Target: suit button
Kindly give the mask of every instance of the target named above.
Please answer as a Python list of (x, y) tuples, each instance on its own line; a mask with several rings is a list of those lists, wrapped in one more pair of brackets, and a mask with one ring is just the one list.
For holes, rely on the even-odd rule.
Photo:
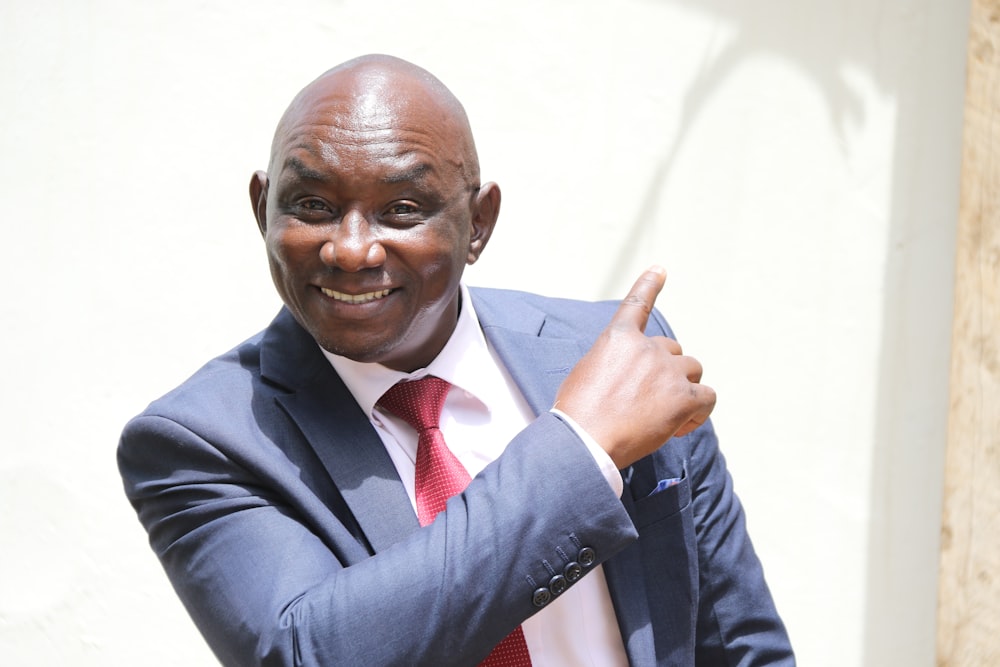
[(569, 582), (572, 583), (576, 582), (582, 576), (583, 570), (580, 564), (574, 561), (567, 564), (564, 569), (564, 575)]
[(568, 586), (567, 578), (562, 575), (555, 575), (550, 579), (549, 586), (549, 590), (553, 596), (557, 596), (566, 590)]
[(596, 560), (596, 553), (594, 549), (590, 547), (584, 547), (579, 551), (578, 558), (579, 563), (584, 567), (588, 567), (594, 564)]
[(535, 590), (533, 594), (532, 601), (533, 605), (540, 608), (548, 604), (552, 600), (552, 595), (548, 588), (540, 587)]

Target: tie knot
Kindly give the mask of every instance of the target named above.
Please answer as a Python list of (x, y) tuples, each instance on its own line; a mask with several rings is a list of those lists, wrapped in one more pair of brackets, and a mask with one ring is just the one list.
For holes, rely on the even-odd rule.
[(378, 405), (398, 416), (419, 432), (439, 427), (440, 414), (451, 386), (449, 382), (434, 376), (427, 376), (418, 380), (401, 382), (390, 388), (378, 401)]

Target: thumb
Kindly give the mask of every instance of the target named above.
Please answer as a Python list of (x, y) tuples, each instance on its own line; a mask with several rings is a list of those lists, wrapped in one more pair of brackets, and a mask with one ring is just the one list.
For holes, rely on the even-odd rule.
[(645, 330), (649, 315), (652, 311), (657, 297), (665, 284), (666, 276), (666, 270), (658, 265), (654, 265), (641, 274), (621, 303), (611, 321), (609, 326), (615, 327)]

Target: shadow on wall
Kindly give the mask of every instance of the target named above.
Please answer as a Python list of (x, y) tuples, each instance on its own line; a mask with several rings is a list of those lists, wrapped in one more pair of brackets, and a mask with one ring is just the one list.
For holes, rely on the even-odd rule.
[[(661, 198), (668, 195), (671, 171), (695, 122), (723, 83), (744, 61), (762, 56), (779, 58), (821, 88), (833, 131), (843, 140), (846, 123), (865, 121), (864, 101), (849, 87), (844, 71), (863, 70), (881, 94), (896, 101), (897, 116), (895, 126), (892, 185), (883, 280), (882, 313), (875, 428), (872, 452), (863, 654), (864, 665), (927, 664), (933, 659), (936, 589), (947, 401), (948, 369), (960, 157), (961, 121), (968, 8), (937, 0), (830, 1), (760, 0), (751, 4), (734, 0), (647, 0), (707, 13), (735, 32), (721, 52), (707, 59), (685, 97), (679, 126), (650, 180), (639, 212), (655, 210)], [(643, 238), (652, 217), (640, 215), (632, 221), (625, 239)], [(632, 247), (624, 243), (612, 266), (627, 266)]]
[[(891, 77), (879, 76), (873, 61), (877, 53), (878, 26), (881, 22), (879, 5), (856, 2), (841, 3), (797, 2), (793, 0), (764, 0), (748, 4), (732, 0), (648, 0), (687, 7), (716, 16), (735, 29), (735, 35), (717, 56), (706, 60), (683, 101), (682, 112), (672, 145), (668, 146), (650, 180), (639, 211), (654, 210), (666, 188), (674, 163), (700, 114), (722, 82), (742, 63), (761, 55), (777, 57), (802, 72), (803, 76), (815, 82), (825, 97), (833, 130), (842, 137), (847, 120), (864, 121), (863, 100), (847, 83), (844, 74), (845, 65), (854, 65), (869, 72), (884, 94), (893, 94)], [(871, 40), (850, 51), (852, 35), (839, 34), (830, 27), (842, 26), (851, 21), (871, 25)], [(650, 218), (640, 215), (632, 222), (627, 239), (639, 238)], [(629, 244), (624, 244), (612, 266), (626, 265), (633, 251)], [(601, 291), (605, 294), (614, 293), (613, 275)]]

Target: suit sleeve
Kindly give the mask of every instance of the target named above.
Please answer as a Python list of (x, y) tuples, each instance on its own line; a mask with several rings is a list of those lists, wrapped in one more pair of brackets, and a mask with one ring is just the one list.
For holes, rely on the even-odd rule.
[[(747, 667), (761, 665), (794, 665), (795, 661), (785, 628), (777, 612), (760, 563), (747, 532), (743, 508), (737, 496), (714, 430), (710, 422), (688, 435), (668, 443), (666, 448), (674, 447), (682, 451), (689, 477), (698, 560), (698, 599), (696, 637), (696, 664), (700, 667)], [(651, 321), (655, 321), (665, 335), (673, 335), (660, 314), (656, 311)]]
[(220, 661), (227, 665), (463, 665), (478, 663), (505, 635), (538, 609), (532, 602), (532, 593), (549, 580), (543, 560), (558, 563), (562, 555), (590, 546), (599, 564), (637, 538), (631, 522), (576, 435), (553, 415), (543, 415), (518, 436), (499, 459), (485, 469), (436, 521), (371, 557), (349, 528), (330, 519), (324, 531), (315, 531), (283, 489), (243, 466), (232, 455), (242, 444), (208, 439), (169, 414), (146, 413), (126, 426), (117, 454), (127, 493), (174, 588)]

